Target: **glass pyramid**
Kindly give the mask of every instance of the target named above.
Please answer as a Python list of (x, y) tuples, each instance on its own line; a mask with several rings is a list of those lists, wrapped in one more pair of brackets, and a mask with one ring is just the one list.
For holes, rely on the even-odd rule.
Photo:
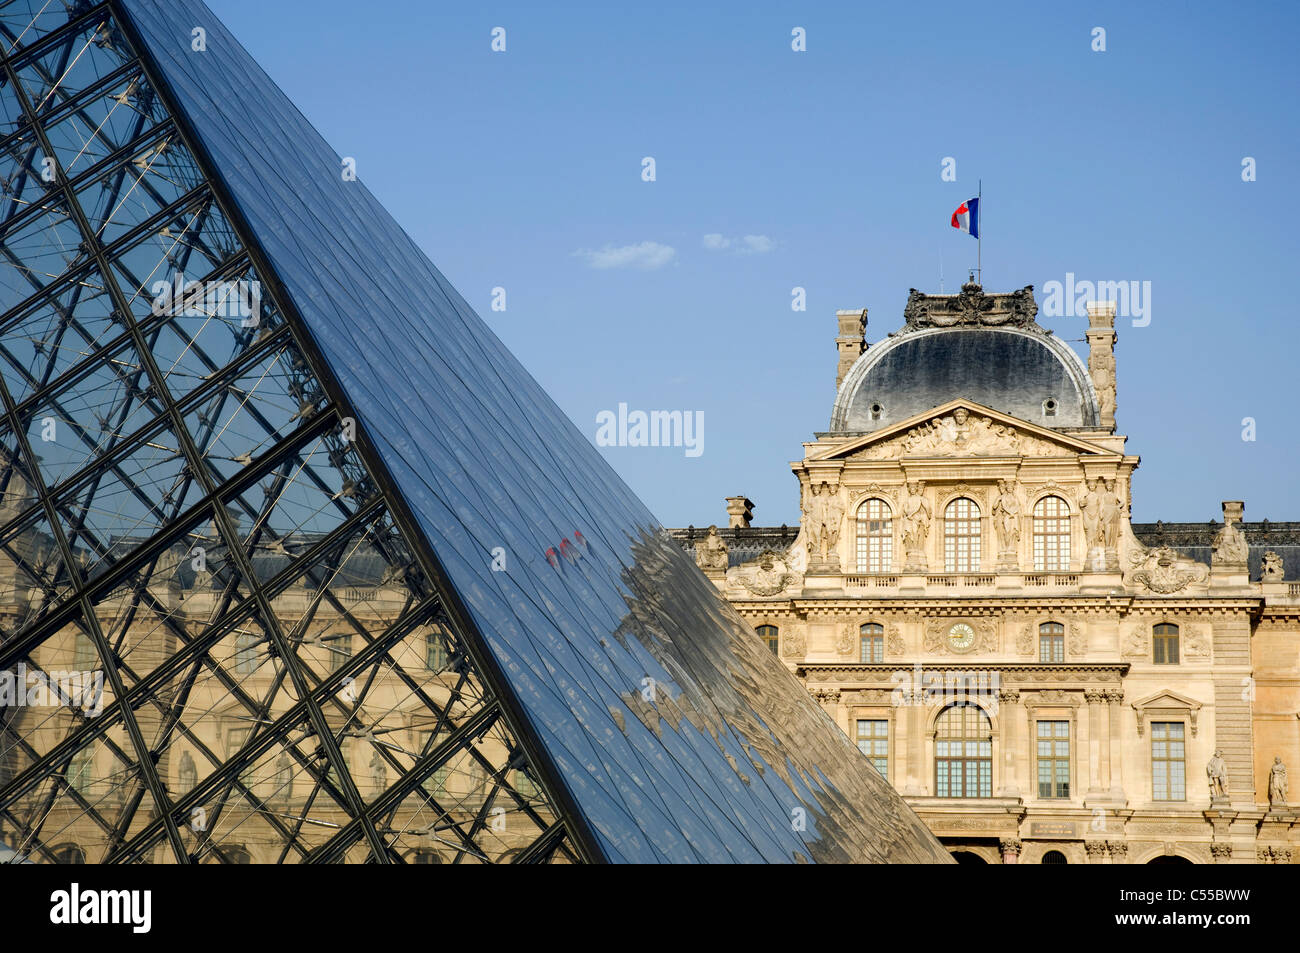
[(247, 862), (946, 861), (936, 840), (664, 533), (658, 523), (380, 205), (207, 9), (194, 0), (0, 1), (0, 255), (0, 809), (0, 841), (10, 858), (46, 862)]

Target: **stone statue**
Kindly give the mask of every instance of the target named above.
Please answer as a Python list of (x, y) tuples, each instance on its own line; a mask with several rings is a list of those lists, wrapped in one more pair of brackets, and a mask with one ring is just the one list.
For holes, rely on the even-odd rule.
[(728, 545), (719, 537), (716, 525), (710, 525), (708, 535), (703, 539), (695, 542), (696, 561), (698, 567), (707, 571), (726, 571), (728, 564)]
[(1273, 764), (1270, 772), (1268, 790), (1270, 808), (1275, 809), (1287, 807), (1288, 787), (1287, 769), (1279, 756), (1275, 756)]
[(1228, 798), (1229, 794), (1227, 770), (1221, 749), (1216, 749), (1213, 756), (1207, 764), (1206, 770), (1212, 801)]
[(1079, 500), (1079, 506), (1086, 544), (1089, 549), (1103, 545), (1102, 516), (1103, 502), (1098, 489), (1098, 479), (1085, 482), (1086, 491)]
[(179, 763), (179, 785), (181, 794), (188, 794), (197, 785), (197, 771), (195, 763), (188, 751), (183, 751)]
[(1237, 523), (1231, 520), (1226, 521), (1214, 540), (1212, 561), (1214, 565), (1233, 566), (1243, 566), (1247, 563), (1248, 551), (1248, 545), (1244, 534)]
[(1261, 574), (1263, 581), (1276, 582), (1282, 581), (1284, 576), (1283, 557), (1274, 551), (1269, 551), (1263, 554), (1261, 565)]
[(286, 803), (290, 800), (292, 795), (293, 779), (292, 766), (287, 752), (282, 751), (276, 763), (276, 768), (273, 781), (274, 785), (274, 797), (281, 802)]
[(821, 524), (821, 534), (825, 549), (825, 556), (829, 557), (835, 550), (840, 533), (841, 513), (839, 494), (838, 489), (823, 483), (823, 490), (819, 495), (819, 506), (818, 511)]
[(998, 533), (1000, 553), (1015, 553), (1018, 544), (1020, 531), (1019, 519), (1020, 515), (1020, 505), (1015, 495), (1013, 486), (1009, 481), (1003, 480), (999, 482), (999, 496), (994, 500), (993, 513)]
[(803, 510), (806, 539), (810, 563), (839, 564), (834, 552), (839, 538), (841, 514), (838, 489), (823, 481), (821, 484), (810, 484), (805, 494)]
[(372, 784), (374, 792), (383, 792), (387, 786), (387, 768), (378, 748), (374, 748), (369, 764)]
[(1114, 416), (1116, 407), (1116, 375), (1114, 354), (1108, 348), (1091, 347), (1089, 358), (1089, 369), (1097, 392), (1100, 415), (1105, 420)]
[(1099, 516), (1100, 524), (1100, 535), (1101, 543), (1108, 552), (1114, 552), (1117, 546), (1122, 502), (1119, 498), (1116, 489), (1116, 481), (1112, 480), (1108, 483), (1101, 481), (1106, 491), (1101, 494), (1101, 507)]
[(907, 483), (907, 495), (904, 499), (901, 507), (902, 525), (902, 536), (907, 556), (907, 562), (910, 566), (915, 561), (924, 566), (924, 548), (930, 525), (931, 511), (929, 504), (923, 495), (923, 484), (918, 482)]

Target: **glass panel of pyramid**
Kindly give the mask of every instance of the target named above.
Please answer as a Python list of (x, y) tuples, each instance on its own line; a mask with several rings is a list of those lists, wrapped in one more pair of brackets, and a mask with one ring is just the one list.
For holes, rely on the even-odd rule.
[(601, 457), (331, 149), (203, 4), (192, 0), (0, 1), (0, 313), (0, 834), (7, 856), (42, 862), (322, 863), (937, 861), (948, 856), (910, 810), (693, 565)]

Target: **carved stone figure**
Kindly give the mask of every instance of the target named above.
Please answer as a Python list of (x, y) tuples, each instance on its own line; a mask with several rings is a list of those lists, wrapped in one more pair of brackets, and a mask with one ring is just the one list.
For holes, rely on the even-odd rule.
[(1283, 557), (1274, 551), (1269, 551), (1263, 554), (1261, 565), (1261, 576), (1264, 581), (1282, 581), (1284, 574)]
[(291, 799), (293, 784), (292, 766), (287, 752), (282, 751), (276, 763), (276, 768), (273, 781), (274, 785), (274, 796), (281, 802), (287, 803)]
[(1086, 490), (1078, 501), (1085, 541), (1089, 549), (1103, 544), (1102, 519), (1103, 502), (1098, 487), (1098, 480), (1090, 480), (1085, 483)]
[(1214, 566), (1242, 567), (1246, 565), (1248, 554), (1248, 544), (1245, 536), (1236, 521), (1227, 520), (1215, 538), (1212, 562)]
[(1088, 364), (1090, 373), (1097, 391), (1100, 415), (1105, 420), (1113, 417), (1116, 407), (1116, 372), (1114, 354), (1108, 348), (1091, 347)]
[(1212, 801), (1228, 798), (1229, 794), (1227, 768), (1220, 749), (1216, 749), (1213, 756), (1207, 764), (1206, 770)]
[(1015, 495), (1014, 488), (1009, 481), (1003, 480), (999, 482), (999, 494), (993, 505), (993, 514), (998, 535), (1000, 554), (1014, 554), (1018, 545), (1020, 532), (1020, 505)]
[(824, 482), (820, 484), (810, 484), (804, 500), (804, 524), (810, 561), (824, 565), (839, 566), (835, 550), (840, 532), (841, 512), (838, 489)]
[(726, 571), (728, 564), (728, 547), (726, 543), (718, 534), (717, 525), (710, 525), (708, 535), (703, 539), (695, 542), (696, 561), (698, 567), (707, 571)]
[(184, 751), (181, 756), (179, 766), (179, 785), (181, 794), (189, 793), (197, 783), (197, 771), (195, 763), (188, 751)]
[(925, 568), (924, 548), (930, 527), (931, 513), (930, 505), (923, 495), (923, 483), (914, 482), (907, 485), (907, 495), (902, 502), (902, 536), (906, 553), (907, 567), (912, 568)]
[[(907, 453), (938, 453), (952, 455), (973, 455), (1018, 454), (1028, 449), (1026, 442), (1017, 431), (1002, 424), (996, 424), (988, 417), (972, 417), (965, 408), (957, 407), (949, 417), (937, 418), (908, 431), (903, 440), (903, 450)], [(1033, 440), (1031, 444), (1047, 446), (1043, 441)]]
[(377, 747), (372, 753), (369, 765), (373, 790), (377, 792), (385, 790), (387, 786), (387, 768)]
[(1270, 808), (1278, 809), (1287, 807), (1288, 789), (1287, 769), (1279, 756), (1275, 756), (1273, 764), (1270, 772), (1268, 790)]
[(1104, 491), (1101, 495), (1100, 512), (1099, 516), (1100, 524), (1100, 541), (1108, 553), (1115, 553), (1118, 542), (1119, 526), (1122, 502), (1117, 493), (1116, 482), (1113, 480), (1108, 483), (1102, 480)]

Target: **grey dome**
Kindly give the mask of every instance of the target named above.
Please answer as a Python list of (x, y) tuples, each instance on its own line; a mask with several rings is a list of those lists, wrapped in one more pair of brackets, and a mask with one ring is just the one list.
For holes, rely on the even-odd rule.
[(963, 397), (1027, 421), (1052, 428), (1096, 427), (1099, 423), (1098, 403), (1088, 372), (1077, 354), (1061, 341), (1042, 331), (988, 326), (965, 326), (908, 331), (894, 335), (864, 353), (848, 372), (838, 393), (831, 421), (831, 431), (868, 432), (891, 426), (950, 400)]

